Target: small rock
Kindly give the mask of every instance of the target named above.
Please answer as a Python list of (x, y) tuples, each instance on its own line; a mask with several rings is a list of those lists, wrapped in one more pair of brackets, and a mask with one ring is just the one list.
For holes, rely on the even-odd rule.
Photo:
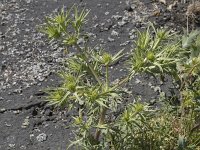
[(39, 134), (36, 138), (38, 140), (36, 141), (42, 142), (47, 140), (47, 135), (44, 133)]
[(141, 79), (140, 81), (137, 77), (135, 83), (138, 84), (142, 83), (141, 82)]
[(132, 35), (129, 37), (132, 41), (136, 36), (135, 35)]
[(118, 20), (122, 18), (122, 16), (118, 15), (112, 15), (111, 19), (112, 18), (115, 18), (113, 19)]
[(23, 150), (27, 148), (25, 147), (27, 146), (24, 145), (20, 146), (20, 149), (24, 149)]
[(161, 88), (158, 86), (154, 86), (154, 92), (159, 92), (160, 93), (161, 92)]
[(108, 41), (110, 42), (114, 42), (115, 40), (115, 39), (108, 37)]
[(12, 92), (15, 94), (19, 94), (22, 93), (22, 89), (16, 89)]
[(84, 39), (83, 38), (79, 38), (81, 39), (78, 39), (77, 43), (78, 45), (81, 44), (85, 43)]
[(118, 22), (118, 25), (121, 27), (127, 23), (128, 22), (126, 22), (122, 20), (123, 21)]
[(5, 123), (6, 128), (7, 127), (11, 127), (12, 125), (6, 122)]
[(143, 25), (139, 22), (135, 23), (135, 25), (136, 28), (141, 28), (142, 26)]
[(14, 110), (13, 113), (15, 114), (19, 114), (20, 112), (20, 110)]
[(125, 46), (129, 44), (130, 42), (131, 41), (127, 41), (119, 45), (121, 46)]
[(102, 45), (103, 44), (105, 43), (104, 39), (100, 38), (99, 41)]
[(0, 111), (0, 113), (3, 113), (7, 110), (5, 108), (1, 108)]
[(45, 115), (48, 116), (52, 116), (53, 114), (51, 110), (50, 109), (46, 109), (48, 110), (45, 110)]
[(42, 76), (38, 76), (38, 80), (41, 82), (45, 80), (45, 77)]
[(34, 134), (30, 134), (30, 140), (33, 141)]
[(111, 36), (118, 36), (120, 34), (116, 31), (114, 29), (111, 33)]
[(108, 15), (109, 13), (110, 12), (105, 12), (105, 15)]
[(27, 5), (28, 4), (31, 3), (31, 0), (26, 0)]
[(15, 146), (15, 144), (8, 144), (8, 145), (10, 148), (14, 148)]
[(23, 128), (27, 128), (30, 124), (29, 122), (29, 118), (25, 118), (24, 122), (23, 122), (21, 127)]
[(134, 29), (132, 29), (129, 33), (130, 36), (134, 34), (135, 34), (136, 30)]

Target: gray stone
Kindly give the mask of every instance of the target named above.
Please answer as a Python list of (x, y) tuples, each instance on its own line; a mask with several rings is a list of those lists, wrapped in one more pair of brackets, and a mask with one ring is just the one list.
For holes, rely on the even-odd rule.
[(23, 128), (27, 128), (30, 124), (28, 116), (27, 118), (25, 118), (24, 122), (23, 122), (21, 127)]
[(117, 31), (113, 30), (112, 29), (111, 36), (118, 36), (119, 34)]
[(47, 135), (44, 133), (39, 134), (36, 138), (38, 140), (36, 141), (42, 142), (47, 140)]
[(116, 40), (110, 37), (108, 37), (108, 41), (110, 42), (114, 42)]

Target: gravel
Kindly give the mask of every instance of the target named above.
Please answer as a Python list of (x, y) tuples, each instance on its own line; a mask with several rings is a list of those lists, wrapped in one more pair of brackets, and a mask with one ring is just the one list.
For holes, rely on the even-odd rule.
[(47, 10), (45, 10), (36, 16), (30, 16), (34, 13), (32, 9), (29, 9), (29, 5), (33, 6), (40, 2), (31, 0), (23, 1), (6, 1), (1, 2), (0, 9), (2, 13), (1, 18), (2, 22), (0, 28), (2, 29), (1, 34), (1, 44), (0, 42), (1, 50), (1, 62), (0, 87), (0, 91), (16, 86), (20, 83), (23, 88), (29, 87), (33, 84), (44, 81), (47, 76), (51, 73), (59, 69), (59, 63), (63, 61), (64, 56), (62, 52), (63, 48), (58, 48), (58, 44), (54, 42), (49, 44), (46, 38), (43, 34), (38, 32), (38, 26), (36, 25), (42, 24), (45, 14), (48, 14)]

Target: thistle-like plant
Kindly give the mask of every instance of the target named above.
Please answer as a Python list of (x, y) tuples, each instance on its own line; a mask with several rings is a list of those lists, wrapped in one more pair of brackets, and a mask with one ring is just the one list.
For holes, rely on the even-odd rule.
[[(177, 72), (176, 63), (180, 61), (181, 58), (179, 56), (182, 50), (180, 47), (179, 41), (173, 41), (174, 39), (174, 35), (176, 34), (171, 34), (170, 31), (167, 31), (163, 29), (156, 30), (152, 25), (148, 27), (146, 31), (142, 32), (138, 31), (138, 38), (135, 42), (135, 47), (134, 52), (132, 55), (130, 63), (132, 67), (131, 69), (139, 73), (143, 72), (150, 73), (153, 75), (159, 74), (160, 75), (176, 73)], [(153, 31), (155, 35), (152, 34)]]
[[(110, 66), (120, 59), (123, 55), (121, 51), (114, 55), (108, 53), (103, 51), (98, 51), (92, 48), (85, 46), (81, 47), (78, 43), (79, 39), (84, 37), (84, 35), (80, 33), (82, 25), (85, 21), (85, 17), (86, 17), (89, 11), (83, 10), (79, 13), (77, 7), (75, 7), (65, 13), (63, 9), (60, 13), (52, 18), (47, 18), (47, 23), (43, 26), (42, 31), (47, 34), (49, 38), (53, 40), (57, 39), (64, 45), (69, 46), (73, 46), (78, 52), (75, 56), (67, 59), (65, 65), (66, 70), (60, 74), (63, 79), (63, 83), (62, 86), (55, 89), (49, 95), (48, 99), (51, 104), (64, 105), (74, 107), (78, 104), (85, 107), (81, 110), (86, 116), (89, 114), (91, 115), (89, 120), (87, 118), (86, 120), (80, 119), (84, 116), (80, 113), (78, 117), (74, 117), (76, 126), (78, 124), (80, 125), (85, 124), (92, 118), (95, 122), (91, 128), (96, 129), (95, 134), (93, 137), (93, 141), (98, 141), (101, 133), (100, 127), (106, 123), (105, 118), (107, 110), (117, 110), (112, 106), (116, 106), (120, 101), (123, 91), (120, 90), (119, 85), (113, 84), (110, 80), (109, 70)], [(70, 16), (70, 13), (73, 9), (74, 11), (73, 17)], [(82, 130), (86, 129), (84, 125)], [(103, 72), (103, 68), (105, 68), (105, 72)]]
[[(195, 132), (199, 130), (198, 122), (199, 100), (200, 91), (199, 87), (200, 83), (199, 74), (199, 34), (195, 32), (183, 37), (182, 41), (177, 39), (177, 37), (169, 31), (162, 29), (157, 30), (151, 25), (143, 32), (138, 31), (138, 36), (135, 42), (135, 48), (128, 58), (129, 72), (121, 79), (117, 83), (111, 80), (110, 67), (124, 56), (123, 50), (113, 55), (102, 49), (98, 50), (88, 46), (88, 36), (82, 31), (82, 27), (89, 12), (85, 9), (79, 12), (77, 7), (73, 6), (71, 9), (65, 12), (63, 8), (56, 16), (46, 18), (46, 24), (43, 25), (42, 30), (52, 40), (58, 40), (63, 46), (70, 47), (76, 51), (75, 55), (68, 57), (64, 63), (65, 68), (60, 74), (63, 80), (61, 86), (51, 89), (49, 92), (48, 100), (50, 104), (66, 107), (70, 110), (79, 108), (77, 114), (73, 116), (74, 121), (73, 126), (76, 127), (73, 131), (75, 135), (75, 140), (70, 143), (69, 147), (74, 146), (78, 149), (100, 150), (109, 149), (118, 150), (125, 149), (129, 150), (136, 149), (171, 149), (178, 148), (182, 149), (199, 148), (199, 133)], [(163, 78), (165, 74), (170, 75), (179, 85), (180, 97), (181, 105), (175, 106), (170, 105), (165, 97), (160, 97), (160, 108), (150, 107), (149, 104), (138, 102), (127, 104), (127, 106), (121, 106), (125, 99), (123, 96), (129, 94), (122, 86), (136, 75), (134, 74), (149, 73), (154, 76), (160, 75)], [(79, 43), (80, 38), (85, 40), (81, 46)], [(119, 106), (123, 113), (118, 114)]]

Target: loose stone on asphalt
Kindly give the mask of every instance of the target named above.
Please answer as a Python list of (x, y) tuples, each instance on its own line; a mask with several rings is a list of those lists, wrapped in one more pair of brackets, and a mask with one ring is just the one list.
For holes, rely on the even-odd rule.
[(40, 133), (42, 134), (39, 134), (36, 138), (38, 142), (43, 142), (47, 140), (47, 135), (44, 133)]

